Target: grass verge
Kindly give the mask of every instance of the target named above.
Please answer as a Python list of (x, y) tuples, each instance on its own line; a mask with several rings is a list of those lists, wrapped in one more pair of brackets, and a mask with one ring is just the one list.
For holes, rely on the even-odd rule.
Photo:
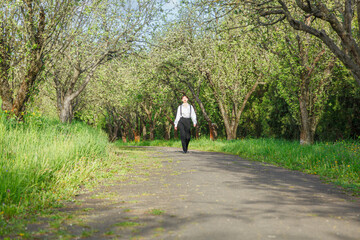
[[(213, 141), (203, 138), (198, 140), (192, 140), (190, 143), (190, 149), (219, 152), (234, 154), (250, 160), (260, 161), (269, 163), (289, 169), (301, 171), (310, 174), (316, 174), (328, 181), (341, 186), (348, 191), (355, 195), (360, 195), (360, 142), (356, 141), (340, 141), (332, 143), (324, 142), (316, 143), (312, 145), (302, 146), (298, 142), (272, 139), (253, 139), (231, 140), (232, 141), (222, 140)], [(156, 140), (154, 141), (146, 141), (138, 143), (127, 143), (117, 142), (118, 146), (125, 145), (158, 146), (181, 147), (180, 141), (170, 141)]]
[(38, 113), (28, 114), (23, 122), (18, 122), (13, 119), (7, 119), (7, 113), (0, 111), (0, 236), (10, 232), (20, 224), (20, 219), (59, 205), (62, 200), (68, 199), (79, 190), (79, 186), (96, 178), (96, 170), (105, 167), (107, 163), (103, 160), (109, 157), (109, 146), (106, 135), (101, 131), (81, 123), (65, 124), (43, 117)]

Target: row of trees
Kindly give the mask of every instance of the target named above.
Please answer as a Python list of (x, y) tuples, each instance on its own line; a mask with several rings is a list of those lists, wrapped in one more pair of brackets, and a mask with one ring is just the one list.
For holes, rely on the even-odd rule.
[[(312, 144), (315, 139), (332, 140), (339, 138), (357, 138), (360, 134), (359, 104), (360, 94), (358, 69), (360, 63), (357, 59), (359, 15), (355, 10), (360, 8), (358, 1), (333, 2), (307, 1), (193, 1), (182, 5), (177, 11), (171, 22), (158, 21), (163, 15), (158, 1), (108, 1), (82, 1), (72, 5), (61, 0), (55, 7), (45, 1), (25, 1), (21, 3), (11, 1), (11, 8), (3, 5), (5, 21), (18, 18), (12, 25), (2, 25), (1, 48), (16, 53), (7, 55), (1, 51), (5, 71), (1, 75), (1, 94), (3, 110), (13, 110), (15, 116), (21, 119), (21, 112), (25, 110), (25, 104), (32, 95), (36, 98), (33, 105), (46, 110), (53, 104), (62, 122), (70, 122), (74, 117), (95, 125), (102, 126), (109, 133), (109, 140), (146, 139), (178, 137), (171, 131), (181, 94), (188, 95), (198, 115), (199, 123), (194, 135), (206, 134), (212, 138), (225, 137), (229, 140), (247, 136), (299, 139), (302, 144)], [(59, 22), (53, 25), (53, 33), (40, 42), (47, 42), (41, 50), (42, 55), (33, 82), (26, 79), (31, 68), (32, 54), (40, 45), (35, 45), (18, 30), (20, 26), (26, 28), (30, 11), (29, 5), (34, 9), (32, 29), (42, 32), (40, 24), (51, 30), (50, 19), (41, 24), (41, 15), (51, 19), (51, 12)], [(24, 83), (28, 85), (22, 107), (14, 104), (23, 91), (21, 87)], [(41, 94), (34, 95), (37, 88)], [(40, 88), (36, 83), (42, 83)]]
[(26, 111), (26, 105), (37, 93), (40, 83), (53, 81), (56, 92), (60, 120), (64, 122), (70, 122), (79, 101), (78, 98), (92, 78), (98, 67), (114, 58), (128, 55), (139, 47), (143, 36), (147, 33), (158, 16), (162, 5), (162, 1), (128, 0), (103, 0), (99, 1), (87, 0), (78, 1), (56, 0), (5, 0), (0, 2), (0, 19), (1, 23), (0, 34), (0, 94), (2, 101), (2, 109), (13, 113), (16, 118), (21, 119), (22, 113)]

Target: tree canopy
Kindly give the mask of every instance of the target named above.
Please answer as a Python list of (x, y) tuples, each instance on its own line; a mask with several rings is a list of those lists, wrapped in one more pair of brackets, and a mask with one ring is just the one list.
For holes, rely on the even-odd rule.
[(234, 139), (246, 137), (272, 137), (298, 140), (303, 144), (310, 144), (318, 140), (335, 140), (341, 138), (359, 139), (360, 133), (360, 74), (359, 25), (360, 1), (346, 1), (218, 0), (209, 1), (197, 0), (182, 1), (175, 5), (175, 9), (168, 9), (168, 1), (129, 0), (69, 1), (26, 0), (21, 1), (5, 0), (0, 5), (0, 95), (3, 109), (20, 122), (24, 113), (36, 108), (49, 115), (54, 113), (65, 124), (77, 119), (102, 128), (108, 133), (110, 141), (121, 141), (178, 137), (173, 127), (177, 107), (181, 102), (180, 96), (186, 93), (198, 116), (198, 125), (192, 134), (197, 137), (204, 135), (214, 140), (218, 138)]

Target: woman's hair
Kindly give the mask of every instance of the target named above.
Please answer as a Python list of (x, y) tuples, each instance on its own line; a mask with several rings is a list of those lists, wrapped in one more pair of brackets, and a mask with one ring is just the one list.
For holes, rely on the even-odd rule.
[(183, 99), (185, 96), (188, 100), (189, 98), (185, 95), (186, 94), (182, 95), (181, 99)]

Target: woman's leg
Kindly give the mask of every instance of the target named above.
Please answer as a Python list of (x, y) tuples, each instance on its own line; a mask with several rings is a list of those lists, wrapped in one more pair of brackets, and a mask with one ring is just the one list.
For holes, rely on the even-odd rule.
[(178, 128), (180, 132), (180, 137), (182, 145), (183, 151), (185, 152), (187, 151), (187, 147), (186, 134), (185, 127), (182, 121), (180, 120), (178, 124)]
[(190, 140), (190, 136), (186, 141), (186, 153), (188, 151), (188, 147)]
[(190, 141), (191, 135), (191, 120), (189, 119), (185, 119), (184, 124), (185, 128), (184, 126), (185, 136), (185, 150), (186, 148), (185, 152), (189, 151), (188, 150), (188, 146)]

